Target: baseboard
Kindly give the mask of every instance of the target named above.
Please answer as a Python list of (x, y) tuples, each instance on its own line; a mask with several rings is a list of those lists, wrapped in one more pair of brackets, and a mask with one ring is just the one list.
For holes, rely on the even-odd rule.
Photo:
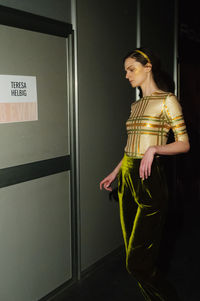
[(39, 301), (52, 301), (58, 296), (63, 293), (69, 288), (73, 286), (78, 284), (81, 281), (90, 276), (94, 273), (99, 269), (110, 262), (114, 260), (116, 260), (117, 257), (125, 255), (124, 254), (124, 245), (122, 245), (110, 253), (99, 260), (83, 271), (81, 273), (81, 280), (75, 280), (71, 279), (60, 286), (54, 290), (44, 297), (38, 300)]
[(88, 268), (81, 272), (81, 279), (83, 279), (89, 276), (96, 271), (106, 264), (106, 263), (111, 262), (111, 261), (116, 259), (116, 257), (121, 256), (123, 255), (124, 251), (124, 245), (122, 245), (116, 249), (105, 256), (90, 266)]

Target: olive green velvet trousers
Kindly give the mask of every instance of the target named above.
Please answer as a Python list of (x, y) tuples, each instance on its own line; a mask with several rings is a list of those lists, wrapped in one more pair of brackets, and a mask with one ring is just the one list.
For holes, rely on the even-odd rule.
[(121, 168), (118, 177), (118, 193), (119, 199), (120, 217), (126, 252), (126, 267), (129, 273), (133, 275), (138, 282), (141, 291), (145, 299), (151, 301), (157, 300), (168, 301), (179, 300), (173, 288), (161, 275), (156, 266), (156, 262), (158, 255), (162, 231), (165, 221), (167, 210), (168, 197), (167, 186), (163, 166), (160, 158), (155, 158), (152, 165), (151, 175), (147, 179), (143, 180), (139, 177), (139, 168), (141, 159), (135, 159), (124, 154)]

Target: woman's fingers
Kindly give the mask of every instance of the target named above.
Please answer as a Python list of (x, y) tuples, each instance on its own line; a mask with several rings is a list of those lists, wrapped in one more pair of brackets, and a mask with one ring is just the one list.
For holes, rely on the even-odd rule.
[(104, 185), (104, 189), (108, 191), (112, 191), (112, 186), (111, 188), (110, 183), (105, 183)]
[(100, 183), (100, 189), (101, 191), (104, 186), (105, 186), (106, 180), (102, 180)]
[(112, 187), (111, 186), (112, 182), (115, 180), (116, 176), (114, 172), (111, 173), (105, 178), (100, 182), (100, 188), (102, 191), (102, 187), (103, 188), (108, 191), (112, 191)]
[(151, 170), (152, 160), (148, 160), (144, 159), (144, 161), (142, 158), (139, 171), (140, 177), (141, 179), (142, 177), (142, 180), (146, 179), (150, 176), (151, 172)]
[(144, 169), (145, 169), (144, 176), (145, 180), (146, 179), (150, 176), (151, 172), (151, 164), (152, 163), (148, 162)]
[(141, 161), (139, 170), (140, 178), (142, 178), (142, 180), (144, 180), (146, 176), (146, 170), (145, 161), (143, 158)]
[(112, 189), (110, 185), (111, 185), (111, 181), (107, 180), (109, 179), (105, 179), (101, 181), (100, 184), (100, 190), (102, 190), (102, 188), (103, 188), (108, 191), (112, 191)]
[(150, 176), (151, 172), (151, 166), (152, 162), (149, 162), (147, 168), (147, 177)]
[(140, 168), (139, 170), (140, 176), (143, 180), (148, 178), (150, 176), (151, 172), (152, 163), (155, 155), (156, 151), (155, 147), (149, 147), (145, 153), (142, 159), (140, 164)]
[(144, 163), (140, 165), (140, 179), (141, 177), (143, 181), (146, 177), (146, 169)]

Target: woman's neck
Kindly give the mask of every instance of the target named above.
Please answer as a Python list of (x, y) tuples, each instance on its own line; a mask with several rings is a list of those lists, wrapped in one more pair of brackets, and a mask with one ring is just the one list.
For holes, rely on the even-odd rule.
[(142, 91), (143, 97), (152, 95), (154, 92), (159, 91), (160, 91), (160, 90), (156, 84), (152, 77), (148, 79), (141, 85), (141, 89)]

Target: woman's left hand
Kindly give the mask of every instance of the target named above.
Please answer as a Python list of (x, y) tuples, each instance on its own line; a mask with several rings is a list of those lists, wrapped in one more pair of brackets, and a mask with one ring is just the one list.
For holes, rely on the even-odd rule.
[(141, 161), (139, 170), (140, 178), (142, 178), (142, 180), (146, 179), (150, 176), (151, 172), (151, 168), (155, 153), (156, 153), (156, 147), (154, 146), (150, 146), (146, 151)]

